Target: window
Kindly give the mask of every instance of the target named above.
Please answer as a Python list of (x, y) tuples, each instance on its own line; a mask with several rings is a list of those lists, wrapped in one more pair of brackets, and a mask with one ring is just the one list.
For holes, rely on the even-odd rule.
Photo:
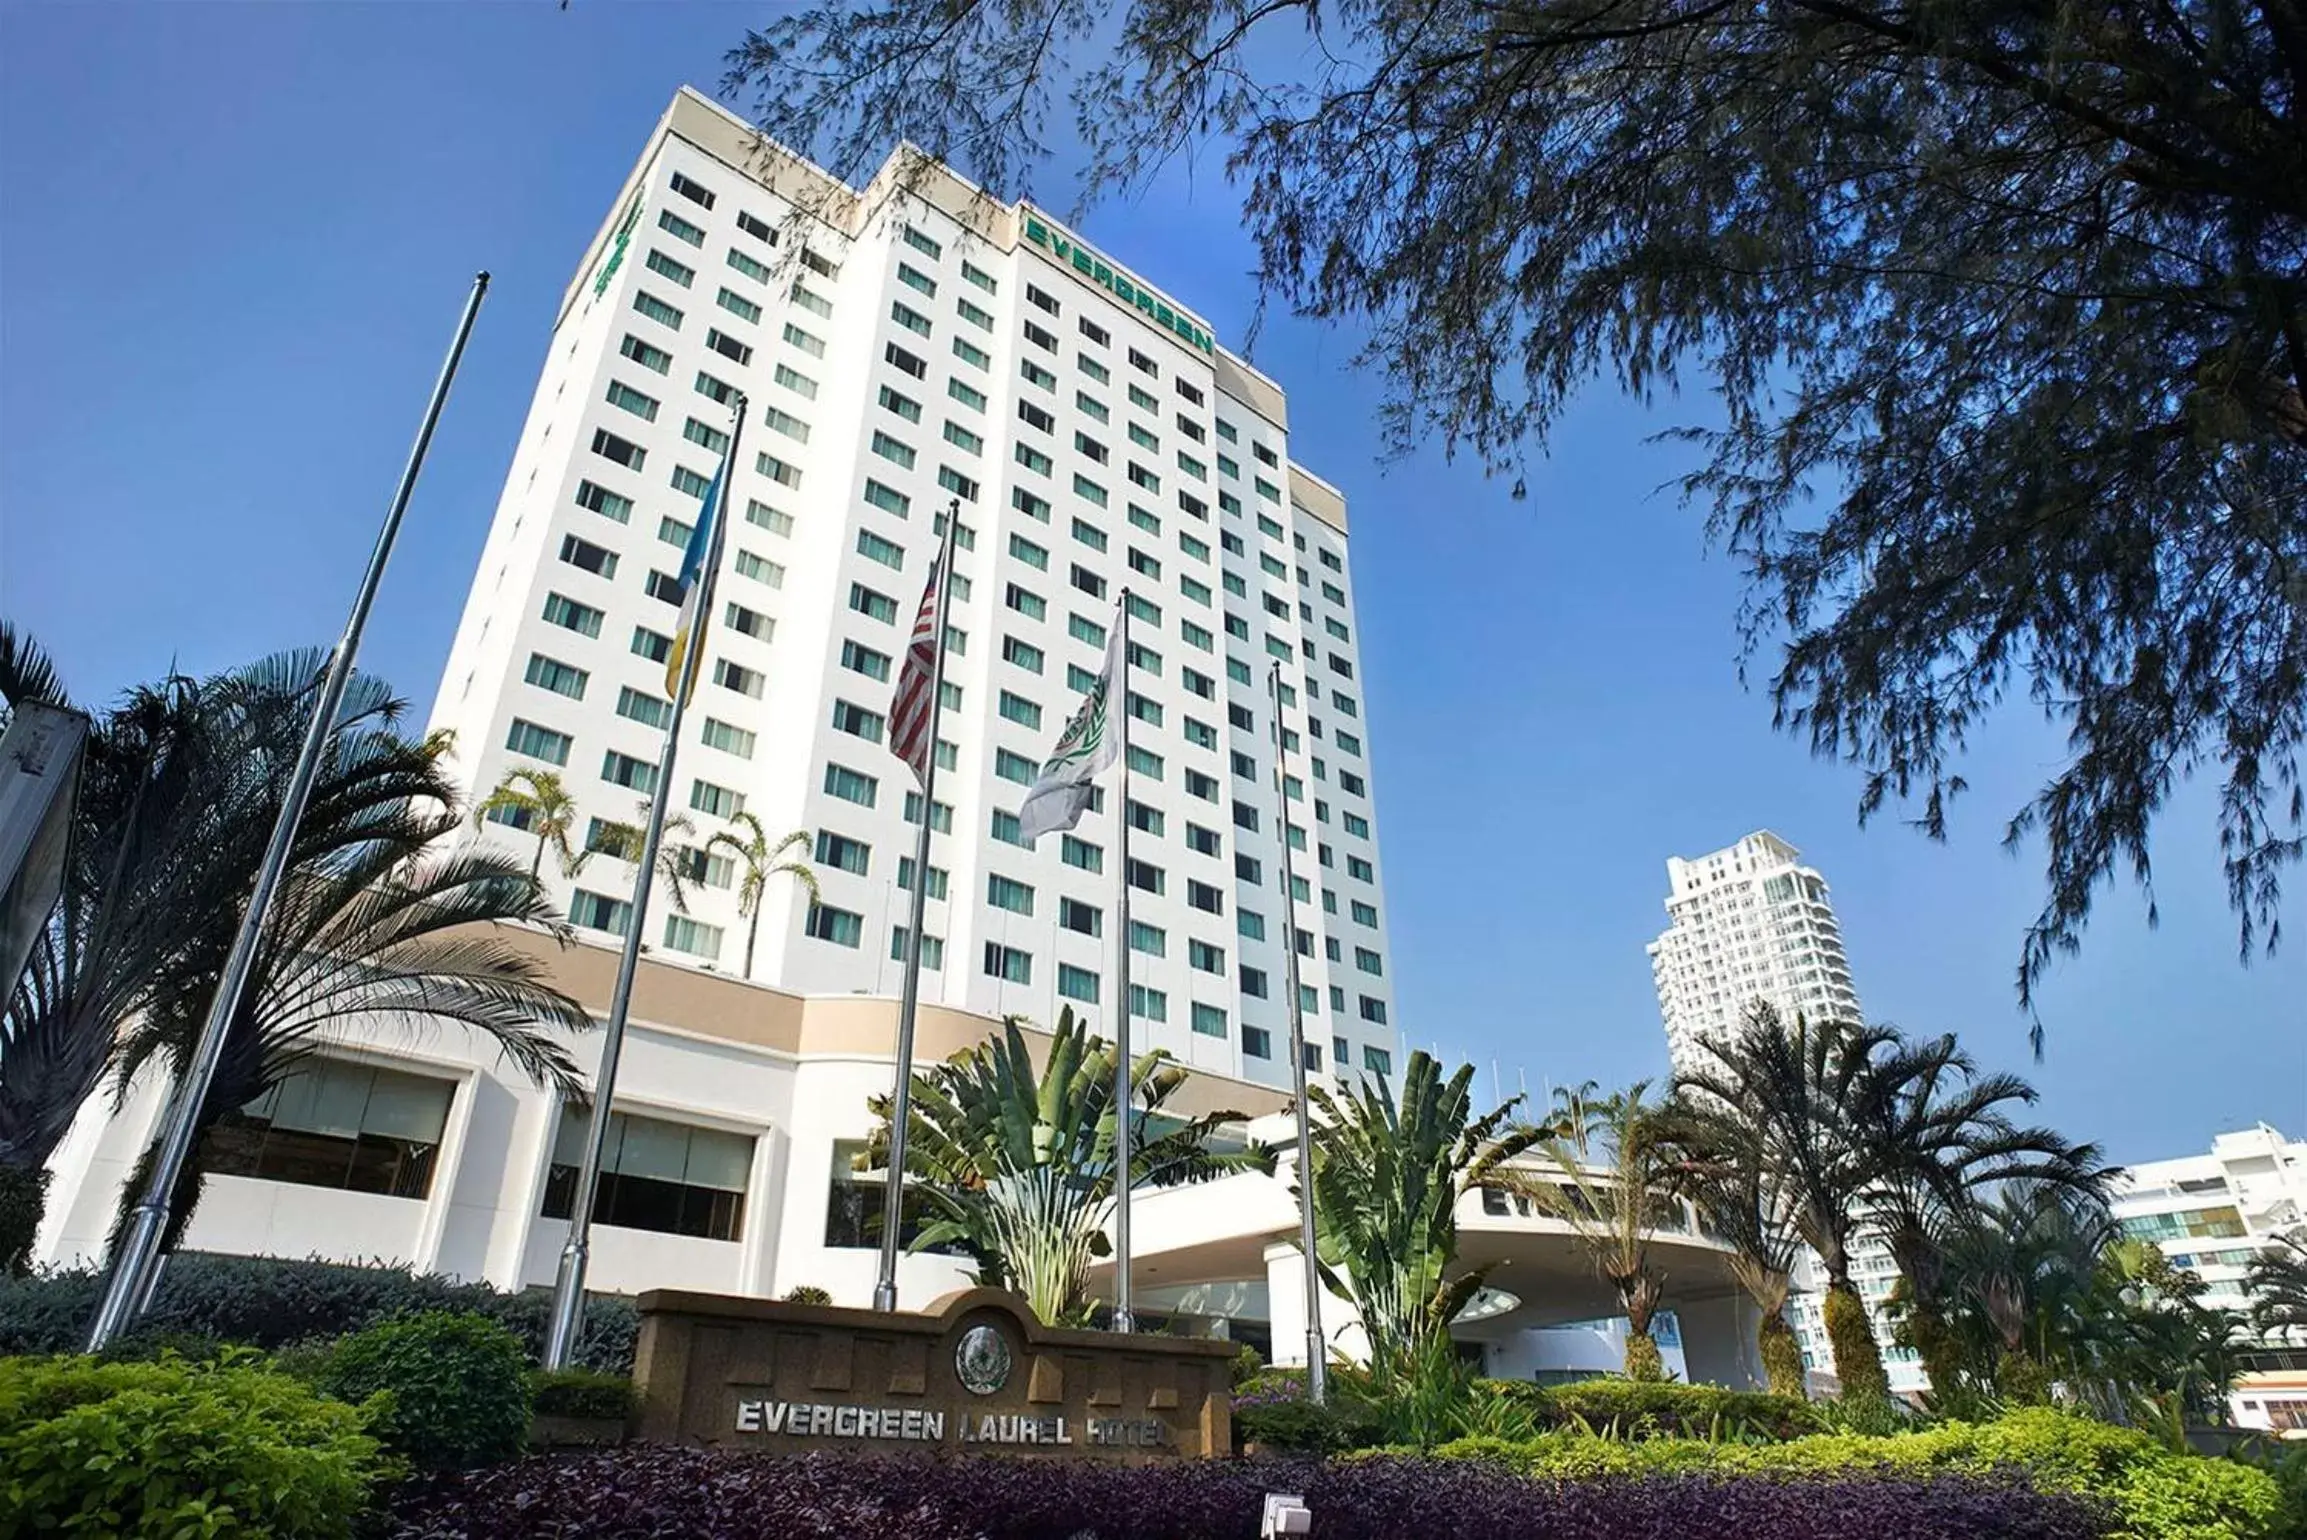
[(1245, 996), (1262, 999), (1267, 998), (1269, 993), (1268, 977), (1264, 970), (1244, 965), (1239, 970), (1239, 982), (1241, 991)]
[(813, 901), (809, 906), (804, 923), (804, 933), (813, 938), (853, 949), (860, 946), (862, 935), (862, 915)]
[(1224, 912), (1222, 892), (1215, 886), (1190, 879), (1187, 885), (1187, 901), (1190, 907), (1210, 914), (1220, 914)]
[[(943, 938), (926, 934), (922, 936), (921, 953), (921, 966), (927, 970), (941, 971)], [(905, 961), (909, 931), (907, 927), (900, 926), (892, 928), (891, 961)]]
[(646, 451), (638, 445), (602, 429), (596, 429), (591, 442), (591, 448), (594, 453), (630, 470), (640, 471), (645, 463)]
[(576, 505), (601, 514), (621, 524), (628, 523), (633, 506), (632, 500), (612, 492), (589, 481), (580, 481), (575, 497)]
[(954, 356), (962, 361), (982, 371), (990, 369), (991, 355), (963, 337), (956, 336), (951, 339), (951, 349)]
[(928, 336), (932, 334), (933, 327), (930, 319), (900, 301), (894, 301), (891, 306), (891, 318), (901, 326), (921, 336)]
[[(612, 1111), (600, 1166), (592, 1218), (596, 1224), (724, 1241), (739, 1240), (755, 1144), (753, 1137)], [(569, 1219), (589, 1125), (589, 1112), (570, 1106), (564, 1109), (543, 1194), (542, 1216)]]
[(717, 329), (708, 329), (706, 341), (709, 348), (741, 365), (750, 364), (753, 348), (742, 340)]
[(737, 216), (737, 223), (742, 231), (772, 246), (777, 243), (777, 232), (766, 222), (749, 213), (740, 211)]
[(1067, 833), (1061, 839), (1061, 860), (1067, 865), (1092, 873), (1103, 873), (1102, 847)]
[(1038, 595), (1016, 584), (1008, 584), (1005, 590), (1005, 606), (1036, 620), (1046, 619), (1046, 602)]
[(1150, 376), (1158, 378), (1158, 366), (1152, 358), (1132, 347), (1127, 354), (1130, 366)]
[(1100, 979), (1095, 971), (1061, 963), (1058, 968), (1058, 992), (1062, 997), (1093, 1005), (1098, 1003)]
[(942, 256), (942, 247), (939, 242), (910, 224), (905, 224), (902, 228), (902, 237), (906, 244), (924, 253), (934, 260)]
[(836, 798), (869, 808), (876, 806), (878, 778), (836, 763), (828, 762), (823, 783), (825, 793)]
[(740, 666), (725, 658), (715, 660), (713, 675), (715, 684), (754, 699), (760, 699), (765, 689), (765, 678), (760, 672)]
[[(953, 826), (953, 810), (949, 804), (939, 802), (934, 805), (931, 815), (931, 824), (934, 832), (950, 834)], [(907, 791), (905, 795), (903, 818), (909, 825), (918, 825), (921, 820), (921, 800), (919, 792)]]
[(1095, 462), (1102, 464), (1107, 463), (1109, 452), (1101, 442), (1077, 430), (1074, 436), (1074, 448)]
[(628, 685), (621, 688), (616, 706), (619, 715), (654, 728), (663, 728), (671, 718), (671, 705), (669, 701)]
[(1128, 881), (1130, 886), (1159, 895), (1165, 892), (1166, 885), (1166, 873), (1160, 868), (1143, 861), (1132, 859), (1128, 864)]
[(1106, 580), (1081, 564), (1074, 564), (1070, 570), (1070, 582), (1075, 589), (1100, 599), (1105, 597), (1107, 587)]
[[(938, 483), (941, 488), (957, 495), (962, 501), (973, 503), (978, 500), (979, 486), (976, 481), (960, 474), (948, 466), (940, 465)], [(960, 527), (956, 537), (956, 546), (962, 549), (972, 549), (974, 544), (973, 532), (965, 525)]]
[(1189, 940), (1188, 951), (1189, 966), (1196, 970), (1223, 976), (1227, 972), (1225, 949), (1199, 940)]
[(702, 736), (707, 749), (720, 749), (721, 754), (735, 754), (740, 758), (752, 758), (752, 750), (757, 739), (739, 726), (731, 726), (716, 717), (707, 717)]
[(903, 519), (909, 516), (910, 499), (904, 494), (876, 480), (868, 478), (864, 484), (863, 499), (870, 505)]
[(848, 603), (851, 610), (887, 624), (895, 624), (898, 612), (897, 602), (894, 598), (852, 582)]
[(821, 358), (825, 355), (826, 345), (824, 341), (793, 323), (787, 322), (782, 329), (782, 338), (786, 343), (799, 349), (810, 356)]
[(819, 830), (814, 847), (814, 859), (818, 864), (861, 875), (868, 874), (870, 863), (870, 845), (865, 842), (827, 830)]
[(1355, 951), (1355, 964), (1360, 971), (1376, 976), (1382, 975), (1382, 962), (1380, 954), (1373, 949), (1357, 947)]
[[(1214, 651), (1214, 635), (1208, 629), (1181, 617), (1180, 626), (1181, 637), (1190, 644), (1205, 652)], [(1207, 590), (1204, 589), (1202, 596), (1206, 603)]]
[(1222, 837), (1218, 832), (1189, 822), (1186, 829), (1186, 842), (1189, 848), (1198, 853), (1215, 857), (1222, 855)]
[(996, 749), (994, 771), (997, 777), (1030, 787), (1038, 772), (1038, 762), (1007, 749)]
[(999, 695), (998, 707), (1000, 716), (1006, 720), (1018, 723), (1030, 729), (1038, 730), (1042, 725), (1043, 711), (1039, 704), (1004, 689)]
[(994, 318), (992, 313), (965, 298), (959, 298), (956, 305), (956, 312), (964, 321), (981, 330), (990, 332), (993, 326)]
[(672, 175), (670, 186), (674, 192), (697, 203), (708, 210), (714, 206), (716, 195), (711, 191), (687, 176), (677, 172)]
[(724, 818), (730, 818), (743, 811), (745, 799), (741, 793), (698, 778), (693, 781), (689, 804), (693, 810)]
[(1107, 506), (1108, 498), (1106, 491), (1102, 486), (1077, 472), (1073, 478), (1072, 485), (1074, 494), (1102, 509)]
[(1031, 984), (1031, 953), (989, 941), (985, 946), (983, 956), (983, 970), (985, 974), (1003, 981), (1022, 985)]
[(1009, 912), (1030, 916), (1034, 911), (1034, 891), (1031, 885), (996, 873), (987, 875), (987, 902), (992, 906)]
[(903, 548), (869, 530), (860, 529), (857, 537), (856, 548), (859, 554), (867, 559), (895, 570), (902, 570), (904, 559)]
[(602, 779), (646, 795), (654, 794), (657, 777), (657, 768), (654, 764), (613, 751), (605, 753), (601, 775)]
[(456, 1086), (450, 1081), (344, 1061), (308, 1057), (263, 1094), (221, 1118), (206, 1136), (201, 1157), (205, 1169), (221, 1174), (418, 1200), (429, 1196), (435, 1160)]
[(1262, 884), (1262, 863), (1237, 851), (1234, 860), (1236, 878), (1253, 885)]
[(871, 438), (872, 452), (906, 469), (912, 469), (916, 462), (916, 452), (912, 447), (884, 432), (875, 429)]
[(566, 628), (588, 637), (598, 637), (604, 614), (600, 609), (577, 602), (557, 593), (548, 593), (541, 616), (546, 622)]
[(1062, 928), (1093, 937), (1102, 937), (1102, 909), (1069, 897), (1060, 897), (1058, 912), (1058, 923)]
[(882, 741), (885, 724), (884, 719), (880, 714), (848, 702), (837, 699), (833, 707), (831, 725), (837, 730), (877, 743)]
[(1013, 444), (1013, 459), (1020, 465), (1038, 474), (1046, 476), (1052, 473), (1054, 462), (1050, 456), (1023, 442)]

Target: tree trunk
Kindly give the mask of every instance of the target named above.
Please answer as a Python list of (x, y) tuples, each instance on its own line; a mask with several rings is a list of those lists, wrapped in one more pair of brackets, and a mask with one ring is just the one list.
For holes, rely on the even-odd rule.
[(546, 840), (544, 835), (540, 833), (532, 860), (531, 873), (532, 883), (537, 882), (540, 876), (542, 859), (545, 851)]
[(1793, 1329), (1779, 1310), (1764, 1314), (1758, 1329), (1758, 1345), (1768, 1388), (1772, 1393), (1807, 1400), (1807, 1379), (1799, 1341)]
[(1664, 1381), (1666, 1376), (1661, 1353), (1654, 1339), (1647, 1330), (1635, 1331), (1630, 1328), (1625, 1347), (1623, 1367), (1626, 1377), (1634, 1382), (1655, 1383)]
[(1910, 1306), (1906, 1322), (1907, 1335), (1921, 1360), (1935, 1392), (1945, 1396), (1957, 1388), (1963, 1363), (1961, 1344), (1936, 1304), (1916, 1302)]
[(43, 1165), (0, 1161), (0, 1276), (21, 1276), (29, 1270), (31, 1254), (44, 1213), (50, 1174)]
[(1844, 1399), (1888, 1398), (1888, 1381), (1865, 1307), (1854, 1287), (1846, 1280), (1831, 1282), (1824, 1301), (1825, 1326), (1833, 1352), (1835, 1369)]
[(759, 918), (759, 900), (756, 899), (749, 920), (744, 961), (744, 977), (748, 980), (752, 979)]

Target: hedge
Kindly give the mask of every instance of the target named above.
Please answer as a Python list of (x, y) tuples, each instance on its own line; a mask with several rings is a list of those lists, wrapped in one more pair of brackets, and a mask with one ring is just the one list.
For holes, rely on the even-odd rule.
[(426, 1469), (464, 1469), (508, 1459), (525, 1448), (531, 1415), (531, 1389), (522, 1344), (501, 1325), (473, 1313), (435, 1311), (383, 1322), (339, 1340), (317, 1378), (319, 1389), (346, 1402), (363, 1403), (383, 1392), (384, 1401), (371, 1423), (390, 1448)]
[(390, 1532), (404, 1540), (654, 1540), (671, 1534), (702, 1540), (1237, 1540), (1256, 1533), (1264, 1493), (1303, 1493), (1321, 1540), (1394, 1540), (1455, 1534), (1501, 1540), (2101, 1540), (2102, 1516), (2088, 1500), (1951, 1475), (1831, 1483), (1715, 1477), (1612, 1478), (1589, 1483), (1539, 1484), (1490, 1465), (1375, 1457), (1342, 1463), (1192, 1461), (1139, 1467), (1003, 1459), (903, 1460), (820, 1455), (797, 1459), (660, 1445), (635, 1445), (576, 1457), (540, 1459), (412, 1484), (395, 1501)]
[[(532, 1358), (541, 1356), (550, 1317), (549, 1290), (504, 1293), (484, 1283), (464, 1283), (392, 1266), (183, 1253), (169, 1259), (152, 1309), (140, 1323), (139, 1333), (187, 1334), (269, 1349), (346, 1334), (397, 1316), (432, 1310), (468, 1311), (489, 1317), (514, 1332)], [(99, 1271), (65, 1270), (0, 1281), (0, 1354), (72, 1353), (81, 1347), (103, 1287)], [(573, 1357), (581, 1367), (620, 1373), (631, 1371), (638, 1321), (629, 1301), (596, 1294), (587, 1299), (585, 1327)]]
[(299, 1381), (266, 1368), (244, 1350), (219, 1362), (108, 1363), (85, 1358), (0, 1358), (0, 1532), (61, 1533), (94, 1536), (264, 1536), (287, 1540), (335, 1540), (350, 1535), (378, 1483), (396, 1472), (365, 1424), (378, 1409), (323, 1399)]
[(1979, 1480), (2022, 1480), (2050, 1491), (2091, 1494), (2110, 1505), (2110, 1540), (2274, 1540), (2283, 1498), (2273, 1477), (2242, 1464), (2169, 1451), (2143, 1434), (2046, 1408), (2034, 1408), (1983, 1424), (1954, 1423), (1883, 1437), (1847, 1434), (1814, 1435), (1779, 1444), (1733, 1444), (1678, 1438), (1625, 1441), (1558, 1433), (1526, 1442), (1471, 1438), (1435, 1451), (1444, 1460), (1472, 1461), (1525, 1476), (1560, 1480), (1753, 1477), (1806, 1483), (1824, 1479), (1964, 1477)]
[[(1738, 1442), (1779, 1441), (1826, 1431), (1829, 1422), (1817, 1406), (1788, 1397), (1709, 1386), (1606, 1378), (1549, 1388), (1521, 1381), (1480, 1380), (1456, 1420), (1459, 1432), (1515, 1440), (1534, 1438), (1553, 1431), (1576, 1431), (1623, 1439), (1682, 1437)], [(1237, 1440), (1271, 1449), (1310, 1454), (1339, 1453), (1384, 1442), (1375, 1391), (1361, 1371), (1343, 1367), (1332, 1372), (1329, 1404), (1318, 1408), (1305, 1401), (1303, 1371), (1290, 1369), (1257, 1371), (1236, 1388), (1233, 1404)]]

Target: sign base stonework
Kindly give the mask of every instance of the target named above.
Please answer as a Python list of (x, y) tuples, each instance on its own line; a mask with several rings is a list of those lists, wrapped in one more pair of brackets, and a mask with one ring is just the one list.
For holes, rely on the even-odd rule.
[(1237, 1348), (1232, 1342), (1055, 1329), (1042, 1326), (1018, 1295), (979, 1288), (949, 1295), (921, 1313), (893, 1313), (666, 1290), (643, 1293), (635, 1373), (640, 1402), (636, 1431), (644, 1439), (788, 1453), (979, 1453), (1142, 1462), (1231, 1454), (1230, 1374)]

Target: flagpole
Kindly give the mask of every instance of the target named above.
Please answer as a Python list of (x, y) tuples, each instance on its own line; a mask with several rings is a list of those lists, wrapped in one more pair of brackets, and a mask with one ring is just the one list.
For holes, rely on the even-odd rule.
[(1118, 701), (1109, 700), (1108, 709), (1116, 723), (1120, 774), (1117, 781), (1118, 885), (1116, 944), (1117, 997), (1115, 1003), (1116, 1040), (1115, 1099), (1115, 1287), (1112, 1329), (1122, 1333), (1134, 1332), (1131, 1231), (1132, 1108), (1133, 1102), (1131, 1041), (1129, 879), (1130, 822), (1128, 788), (1129, 778), (1129, 589), (1121, 588), (1115, 621), (1119, 634)]
[(938, 592), (934, 610), (934, 645), (928, 708), (928, 744), (921, 777), (921, 820), (916, 839), (915, 871), (896, 1046), (888, 1176), (886, 1181), (879, 1267), (872, 1308), (886, 1312), (895, 1311), (898, 1300), (896, 1277), (902, 1230), (903, 1179), (907, 1161), (912, 1069), (919, 998), (919, 974), (925, 924), (937, 760), (937, 729), (941, 710), (947, 617), (959, 506), (957, 497), (950, 502), (938, 558)]
[(486, 271), (476, 274), (340, 637), (325, 674), (240, 926), (166, 1122), (147, 1187), (133, 1210), (87, 1342), (90, 1353), (103, 1349), (135, 1319), (156, 1266), (174, 1192), (190, 1154), (200, 1116), (222, 1058), (231, 1026), (245, 996), (258, 945), (336, 721), (370, 611), (491, 277)]
[(1281, 821), (1283, 908), (1295, 1099), (1301, 1245), (1305, 1302), (1308, 1399), (1319, 1405), (1326, 1399), (1326, 1341), (1321, 1324), (1321, 1282), (1317, 1255), (1306, 1047), (1290, 844), (1291, 821), (1287, 795), (1286, 748), (1282, 716), (1281, 671), (1276, 661), (1269, 672), (1275, 758), (1275, 786)]
[(700, 514), (713, 520), (707, 556), (698, 579), (700, 592), (668, 718), (609, 1015), (604, 1028), (600, 1063), (570, 1215), (570, 1229), (560, 1257), (543, 1366), (549, 1372), (568, 1368), (582, 1325), (592, 1220), (649, 901), (657, 867), (686, 707), (700, 673), (724, 543), (748, 397), (740, 391), (735, 397), (735, 420), (717, 487), (710, 490), (719, 500)]

